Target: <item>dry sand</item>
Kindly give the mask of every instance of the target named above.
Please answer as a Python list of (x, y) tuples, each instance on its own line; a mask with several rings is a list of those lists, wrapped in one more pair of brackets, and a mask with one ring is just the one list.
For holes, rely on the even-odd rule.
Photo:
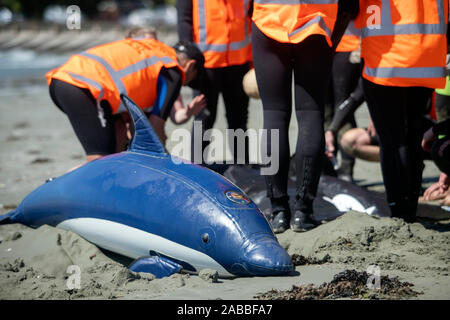
[[(152, 275), (131, 273), (120, 263), (105, 254), (96, 247), (75, 234), (48, 226), (33, 229), (17, 224), (0, 226), (0, 299), (250, 299), (271, 289), (286, 290), (295, 285), (311, 283), (317, 285), (332, 279), (335, 274), (347, 269), (366, 270), (369, 265), (379, 265), (382, 275), (397, 276), (402, 280), (413, 283), (415, 291), (422, 292), (416, 299), (450, 299), (450, 293), (450, 226), (449, 221), (424, 221), (420, 223), (408, 224), (396, 219), (383, 218), (379, 219), (355, 212), (350, 212), (309, 232), (299, 234), (288, 231), (278, 237), (281, 244), (286, 247), (289, 253), (320, 259), (329, 254), (329, 262), (319, 265), (296, 266), (296, 274), (286, 277), (220, 279), (215, 283), (213, 273), (198, 276), (177, 274), (165, 279), (154, 279)], [(36, 86), (35, 90), (5, 89), (0, 90), (0, 138), (2, 149), (0, 156), (0, 195), (1, 213), (5, 213), (20, 202), (26, 195), (50, 177), (61, 175), (69, 168), (83, 161), (83, 152), (65, 116), (52, 103), (45, 87)], [(382, 190), (380, 165), (357, 160), (355, 175), (360, 184), (371, 185), (376, 189)], [(261, 127), (261, 105), (259, 100), (251, 100), (249, 127)], [(74, 290), (69, 288), (71, 274), (67, 272), (70, 265), (79, 265), (81, 273), (80, 290)], [(437, 179), (439, 172), (431, 162), (426, 162), (425, 178)], [(217, 128), (222, 129), (226, 127), (222, 103), (220, 103)], [(367, 125), (367, 110), (363, 108), (356, 113), (360, 125)], [(169, 123), (167, 130), (168, 134), (176, 127)], [(187, 100), (191, 93), (184, 89), (183, 94)], [(297, 128), (293, 125), (290, 131), (294, 137)], [(189, 129), (191, 122), (182, 126)]]

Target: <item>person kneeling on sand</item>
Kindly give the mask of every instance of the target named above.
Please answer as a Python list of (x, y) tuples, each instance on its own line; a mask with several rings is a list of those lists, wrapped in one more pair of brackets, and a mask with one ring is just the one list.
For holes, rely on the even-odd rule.
[(175, 123), (183, 123), (203, 109), (206, 104), (205, 97), (199, 96), (184, 108), (180, 98), (181, 85), (193, 85), (203, 72), (204, 56), (194, 43), (180, 42), (173, 48), (155, 39), (156, 35), (154, 31), (145, 29), (135, 29), (128, 33), (125, 39), (101, 45), (72, 56), (64, 65), (46, 74), (51, 97), (56, 106), (67, 115), (75, 132), (87, 155), (87, 162), (97, 159), (103, 156), (125, 150), (128, 141), (127, 132), (128, 114), (120, 99), (121, 94), (127, 95), (144, 111), (163, 144), (165, 143), (164, 125), (169, 114)]
[(439, 181), (430, 186), (424, 193), (423, 198), (420, 200), (427, 201), (440, 200), (440, 204), (448, 206), (450, 205), (450, 146), (450, 118), (434, 125), (423, 135), (422, 148), (426, 151), (430, 152), (433, 160), (436, 165), (440, 170), (442, 172), (440, 176)]

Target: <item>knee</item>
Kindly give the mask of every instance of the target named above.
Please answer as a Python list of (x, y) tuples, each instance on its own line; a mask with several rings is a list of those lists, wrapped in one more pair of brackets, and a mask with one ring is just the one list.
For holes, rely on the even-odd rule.
[(344, 152), (348, 154), (349, 155), (354, 156), (356, 149), (357, 151), (358, 145), (358, 136), (357, 132), (354, 131), (358, 129), (351, 129), (353, 130), (349, 130), (343, 134), (341, 140), (340, 139), (340, 144)]
[(431, 156), (434, 162), (441, 172), (443, 172), (447, 174), (450, 174), (450, 156), (449, 158), (450, 152), (450, 138), (446, 138), (438, 140), (437, 141), (433, 143), (433, 145), (431, 149)]

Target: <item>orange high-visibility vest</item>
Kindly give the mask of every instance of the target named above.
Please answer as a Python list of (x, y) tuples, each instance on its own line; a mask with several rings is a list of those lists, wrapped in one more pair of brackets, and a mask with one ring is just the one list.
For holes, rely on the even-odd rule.
[(359, 48), (360, 44), (360, 30), (355, 27), (354, 21), (350, 21), (350, 22), (336, 49), (336, 52), (351, 52), (355, 51)]
[(331, 36), (337, 16), (338, 6), (338, 0), (254, 0), (254, 9), (252, 19), (257, 27), (266, 35), (271, 38), (280, 42), (287, 43), (299, 43), (312, 34), (320, 34), (325, 36), (330, 47), (332, 46), (331, 40)]
[(445, 88), (445, 77), (446, 55), (447, 48), (446, 35), (448, 19), (448, 0), (360, 0), (360, 14), (357, 19), (357, 27), (361, 28), (362, 41), (361, 46), (361, 54), (365, 64), (363, 72), (363, 77), (377, 84), (389, 86), (399, 86), (403, 87), (416, 86), (435, 88)]
[(104, 100), (108, 101), (114, 113), (126, 111), (120, 99), (120, 94), (124, 94), (131, 98), (142, 109), (148, 111), (152, 108), (157, 96), (157, 79), (162, 67), (170, 68), (175, 67), (179, 69), (184, 80), (184, 72), (178, 64), (175, 50), (165, 44), (153, 39), (126, 39), (98, 46), (73, 56), (62, 66), (45, 74), (49, 85), (52, 79), (58, 79), (78, 87), (88, 89), (96, 100)]
[(251, 21), (248, 15), (249, 7), (249, 0), (193, 0), (193, 38), (195, 42), (204, 55), (206, 68), (217, 68), (243, 64), (252, 60), (251, 36)]

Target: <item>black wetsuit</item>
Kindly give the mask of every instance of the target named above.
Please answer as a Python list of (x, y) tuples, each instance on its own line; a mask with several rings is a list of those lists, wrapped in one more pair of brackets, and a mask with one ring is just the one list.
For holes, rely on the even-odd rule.
[(433, 133), (437, 136), (442, 135), (446, 136), (434, 142), (431, 151), (431, 155), (433, 160), (440, 170), (446, 174), (450, 176), (450, 119), (446, 120), (438, 123), (433, 126)]
[[(295, 86), (295, 109), (298, 126), (298, 133), (295, 159), (297, 178), (296, 209), (306, 213), (312, 213), (312, 203), (317, 191), (318, 182), (322, 168), (324, 149), (323, 121), (324, 115), (324, 101), (330, 77), (332, 61), (332, 51), (323, 35), (311, 35), (299, 44), (281, 43), (266, 36), (253, 23), (252, 28), (253, 57), (259, 90), (263, 105), (264, 119), (264, 129), (270, 130), (279, 130), (279, 141), (273, 141), (279, 148), (279, 169), (276, 174), (266, 176), (268, 191), (268, 196), (271, 200), (273, 213), (284, 210), (289, 210), (287, 190), (287, 186), (290, 155), (288, 134), (289, 125), (292, 109), (292, 72), (294, 72)], [(268, 152), (273, 151), (270, 139), (268, 139)]]
[(333, 103), (328, 102), (325, 107), (333, 108), (332, 112), (333, 116), (327, 130), (331, 130), (337, 139), (336, 143), (341, 153), (341, 163), (338, 171), (340, 175), (353, 176), (353, 168), (355, 163), (355, 159), (344, 151), (340, 144), (343, 134), (347, 131), (356, 127), (356, 121), (354, 115), (355, 110), (364, 102), (364, 97), (360, 74), (360, 63), (350, 63), (349, 59), (351, 52), (336, 52), (334, 56), (331, 86), (332, 92), (328, 92), (332, 98), (327, 99)]
[[(52, 79), (49, 89), (51, 98), (57, 107), (66, 113), (75, 132), (87, 155), (104, 155), (111, 154), (116, 152), (116, 146), (115, 119), (121, 115), (118, 114), (112, 115), (112, 110), (109, 104), (106, 100), (102, 100), (98, 106), (96, 101), (88, 89), (81, 88), (57, 79)], [(167, 69), (163, 68), (158, 79), (157, 90), (157, 98), (152, 110), (149, 114), (154, 114), (166, 120), (170, 113), (172, 107), (179, 94), (182, 82), (181, 75), (177, 69), (173, 68)]]
[[(359, 79), (358, 83), (354, 89), (354, 91), (349, 91), (351, 92), (347, 95), (342, 94), (340, 99), (336, 99), (336, 101), (340, 101), (336, 104), (336, 108), (332, 120), (327, 130), (331, 131), (336, 135), (345, 123), (349, 122), (355, 127), (354, 113), (362, 104), (365, 101), (364, 94), (362, 87), (362, 79)], [(341, 87), (340, 89), (336, 89), (335, 91), (339, 90), (343, 92), (349, 92)], [(359, 69), (360, 68), (358, 63), (357, 65)]]
[[(245, 63), (241, 65), (236, 65), (220, 68), (205, 68), (204, 76), (199, 86), (199, 90), (194, 90), (194, 95), (204, 94), (208, 105), (193, 120), (201, 122), (202, 133), (211, 128), (212, 128), (216, 119), (219, 94), (222, 94), (225, 106), (227, 120), (229, 129), (238, 129), (247, 130), (247, 123), (249, 98), (245, 93), (243, 89), (242, 82), (244, 75), (250, 70), (250, 63)], [(177, 1), (178, 27), (179, 40), (193, 41), (193, 5), (191, 0)], [(246, 142), (246, 151), (245, 158), (239, 158), (236, 151), (238, 146), (235, 140), (233, 154), (235, 164), (236, 163), (248, 162), (248, 145)], [(195, 148), (196, 138), (192, 133), (191, 154), (191, 160), (198, 162), (201, 157), (195, 157), (195, 153), (198, 148)], [(203, 141), (201, 150), (202, 154), (204, 149), (208, 146), (209, 141)]]
[(424, 167), (421, 148), (421, 142), (424, 130), (423, 114), (432, 93), (432, 89), (421, 87), (405, 87), (383, 86), (363, 79), (363, 87), (370, 114), (378, 135), (380, 143), (380, 161), (387, 198), (393, 216), (402, 217), (408, 220), (413, 220), (416, 212), (419, 193), (421, 189), (422, 173)]

